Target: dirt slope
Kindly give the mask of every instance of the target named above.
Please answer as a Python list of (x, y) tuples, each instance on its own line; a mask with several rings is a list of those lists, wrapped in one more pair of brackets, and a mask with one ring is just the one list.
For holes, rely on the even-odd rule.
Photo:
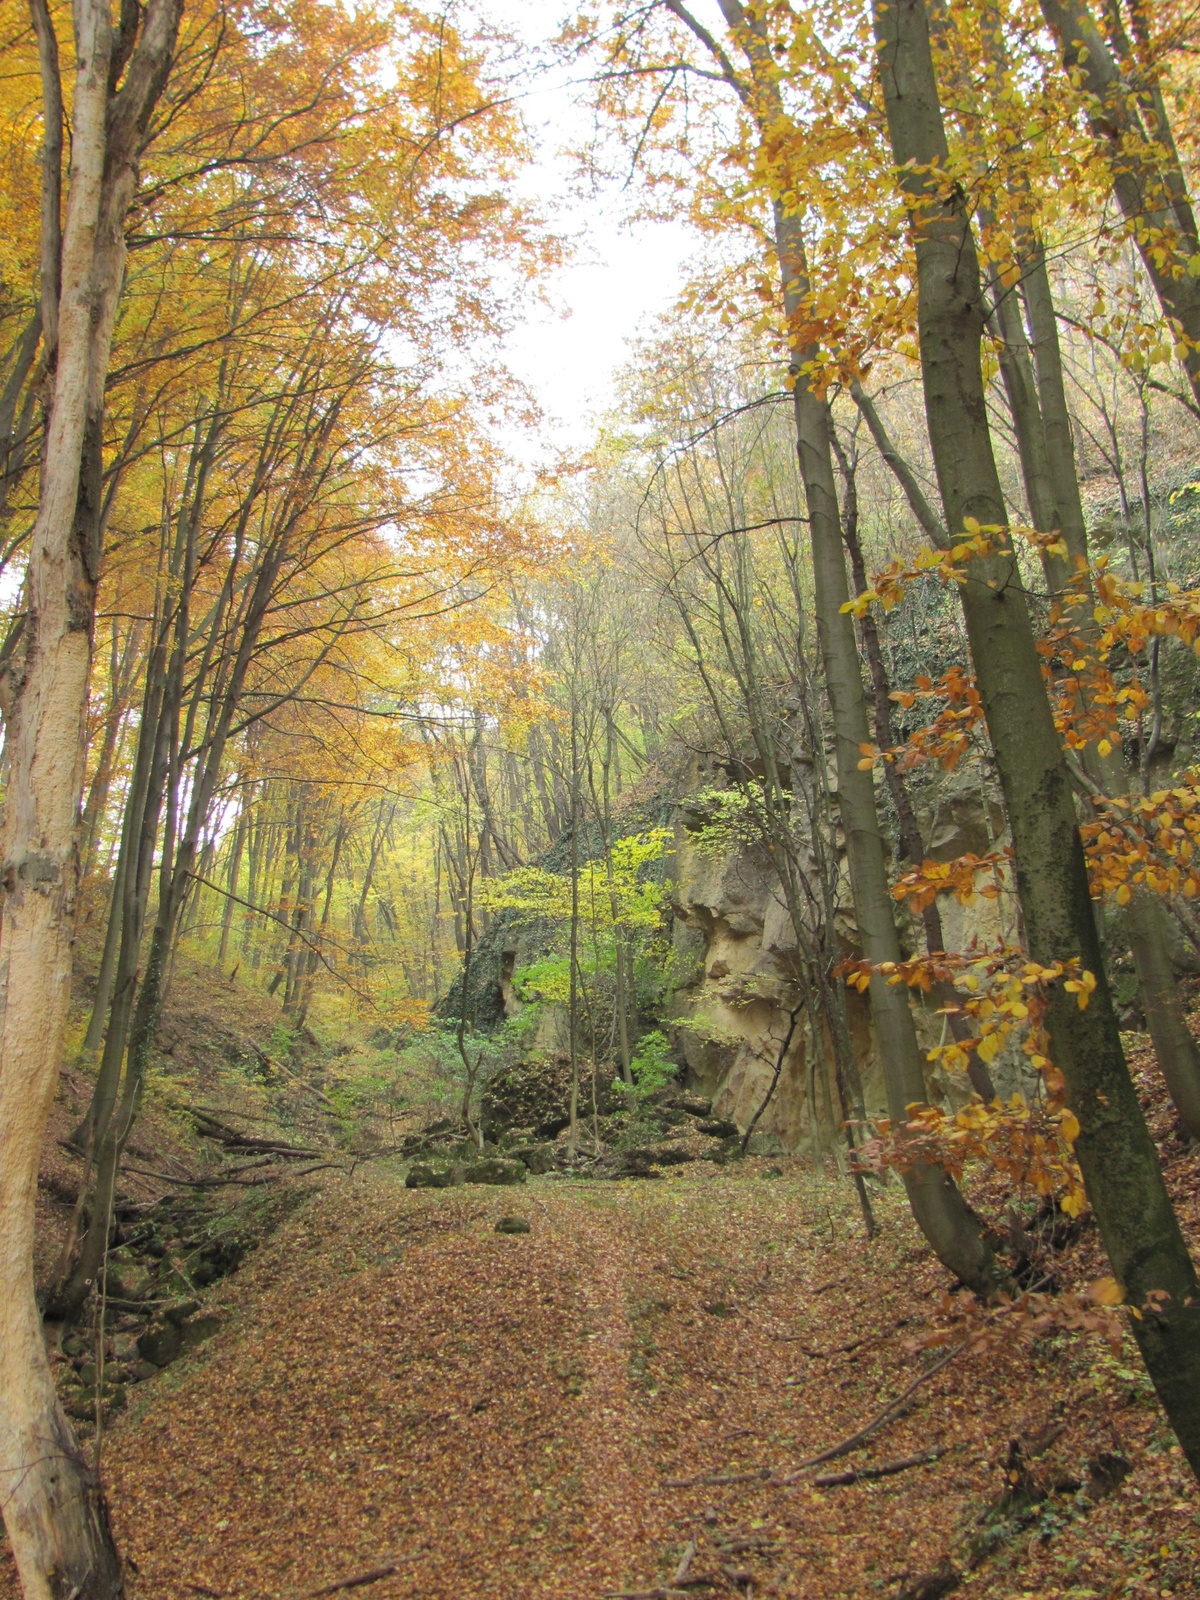
[[(288, 1600), (396, 1562), (395, 1572), (351, 1592), (375, 1600), (532, 1600), (668, 1586), (690, 1539), (697, 1544), (682, 1593), (825, 1597), (897, 1595), (949, 1555), (963, 1569), (981, 1510), (1001, 1491), (1010, 1439), (1022, 1439), (1039, 1483), (1059, 1489), (968, 1576), (960, 1592), (984, 1597), (1200, 1594), (1200, 1534), (1191, 1484), (1134, 1367), (1072, 1337), (957, 1360), (919, 1391), (915, 1408), (838, 1466), (885, 1461), (944, 1445), (939, 1462), (842, 1489), (745, 1481), (669, 1488), (666, 1480), (787, 1467), (856, 1429), (933, 1359), (911, 1348), (912, 1334), (938, 1304), (945, 1284), (896, 1204), (883, 1205), (883, 1234), (868, 1251), (843, 1192), (751, 1161), (726, 1173), (616, 1186), (537, 1180), (520, 1190), (405, 1191), (393, 1173), (333, 1180), (215, 1295), (230, 1323), (204, 1350), (146, 1385), (104, 1442), (105, 1471), (136, 1600)], [(1126, 1457), (1132, 1474), (1104, 1499), (1085, 1465), (1102, 1452)], [(529, 1219), (529, 1235), (497, 1235), (493, 1223), (509, 1211)]]

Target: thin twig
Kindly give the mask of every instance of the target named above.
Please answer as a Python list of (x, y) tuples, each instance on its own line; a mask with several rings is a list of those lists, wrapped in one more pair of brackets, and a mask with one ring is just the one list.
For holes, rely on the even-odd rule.
[(685, 1547), (674, 1576), (673, 1581), (676, 1586), (682, 1585), (687, 1578), (690, 1568), (698, 1549), (698, 1538), (694, 1534)]
[(683, 1488), (704, 1485), (714, 1485), (723, 1486), (758, 1480), (767, 1480), (773, 1476), (773, 1469), (765, 1467), (743, 1472), (726, 1474), (712, 1472), (699, 1474), (689, 1478), (663, 1480), (663, 1487), (672, 1488)]
[(773, 1486), (788, 1486), (811, 1468), (849, 1453), (864, 1444), (877, 1432), (902, 1414), (916, 1390), (939, 1372), (960, 1353), (962, 1346), (956, 1346), (916, 1377), (901, 1394), (883, 1408), (860, 1429), (815, 1455), (797, 1464), (785, 1475), (778, 1475), (774, 1469), (763, 1467), (743, 1472), (725, 1474), (712, 1472), (699, 1474), (690, 1478), (663, 1480), (663, 1488), (684, 1488), (705, 1485), (728, 1485), (769, 1479)]
[(939, 1372), (960, 1353), (961, 1345), (949, 1351), (921, 1374), (893, 1401), (886, 1406), (862, 1428), (825, 1450), (799, 1464), (786, 1476), (777, 1478), (775, 1482), (781, 1485), (789, 1484), (810, 1468), (849, 1453), (870, 1439), (874, 1434), (899, 1416), (916, 1390)]
[(896, 1474), (918, 1466), (937, 1461), (947, 1453), (948, 1447), (938, 1446), (904, 1458), (844, 1471), (819, 1475), (812, 1482), (818, 1487), (831, 1487), (852, 1484), (861, 1480), (875, 1479)]
[(395, 1574), (400, 1564), (420, 1559), (421, 1551), (396, 1557), (385, 1564), (306, 1592), (301, 1600), (320, 1600), (324, 1597), (351, 1589), (369, 1585)]

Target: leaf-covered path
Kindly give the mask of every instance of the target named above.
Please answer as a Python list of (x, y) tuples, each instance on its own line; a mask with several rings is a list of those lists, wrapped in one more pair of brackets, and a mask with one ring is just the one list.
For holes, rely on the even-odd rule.
[[(136, 1391), (138, 1406), (105, 1440), (105, 1466), (120, 1542), (136, 1567), (136, 1600), (294, 1600), (356, 1576), (396, 1569), (353, 1591), (375, 1600), (532, 1600), (667, 1588), (695, 1540), (679, 1594), (895, 1595), (950, 1555), (961, 1568), (980, 1509), (997, 1495), (1010, 1438), (1022, 1438), (1044, 1483), (1078, 1481), (1090, 1452), (1121, 1449), (1135, 1465), (1125, 1489), (1085, 1510), (1064, 1488), (1047, 1503), (1058, 1508), (969, 1574), (962, 1592), (988, 1596), (1192, 1593), (1196, 1503), (1156, 1412), (1110, 1357), (1075, 1342), (960, 1357), (918, 1391), (913, 1408), (840, 1466), (897, 1459), (935, 1445), (946, 1450), (937, 1463), (853, 1487), (817, 1489), (808, 1474), (786, 1487), (755, 1479), (671, 1487), (669, 1480), (787, 1468), (863, 1424), (933, 1359), (911, 1342), (944, 1294), (944, 1280), (896, 1205), (883, 1204), (883, 1234), (869, 1250), (841, 1191), (766, 1173), (752, 1161), (730, 1173), (615, 1186), (540, 1180), (521, 1190), (408, 1191), (382, 1172), (326, 1185), (217, 1295), (229, 1322), (204, 1352)], [(494, 1222), (507, 1212), (529, 1220), (529, 1235), (498, 1235)]]

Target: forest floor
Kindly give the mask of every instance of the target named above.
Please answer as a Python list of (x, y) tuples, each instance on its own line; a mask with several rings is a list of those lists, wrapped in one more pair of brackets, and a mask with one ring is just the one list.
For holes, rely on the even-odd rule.
[[(980, 1597), (1191, 1596), (1200, 1593), (1200, 1500), (1128, 1342), (1117, 1355), (1091, 1335), (1059, 1334), (956, 1355), (865, 1448), (786, 1483), (769, 1481), (866, 1424), (940, 1355), (916, 1342), (938, 1319), (946, 1281), (905, 1216), (898, 1185), (879, 1200), (880, 1235), (868, 1246), (849, 1185), (814, 1179), (799, 1163), (750, 1160), (728, 1168), (674, 1172), (657, 1182), (601, 1184), (545, 1177), (517, 1189), (406, 1190), (388, 1162), (320, 1181), (307, 1203), (206, 1299), (228, 1319), (210, 1343), (138, 1389), (103, 1441), (103, 1473), (136, 1600), (283, 1600), (348, 1591), (367, 1600), (596, 1600), (613, 1592), (937, 1599), (959, 1572), (958, 1593)], [(945, 1452), (928, 1465), (846, 1487), (819, 1487), (817, 1472), (895, 1461), (932, 1448)], [(1019, 1440), (1044, 1499), (1013, 1516), (1001, 1504), (1011, 1440)], [(527, 1219), (529, 1234), (497, 1234), (504, 1213)], [(1123, 1482), (1110, 1481), (1118, 1457), (1130, 1466)], [(0, 1593), (15, 1593), (6, 1563)]]

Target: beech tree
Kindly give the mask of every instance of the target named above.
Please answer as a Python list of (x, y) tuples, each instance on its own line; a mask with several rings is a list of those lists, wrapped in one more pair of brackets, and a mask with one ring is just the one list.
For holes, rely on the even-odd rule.
[(1058, 985), (1051, 993), (1049, 1022), (1054, 1059), (1081, 1130), (1074, 1146), (1116, 1276), (1140, 1314), (1133, 1324), (1149, 1373), (1194, 1470), (1200, 1470), (1200, 1325), (1192, 1308), (1197, 1282), (1126, 1065), (1098, 941), (1070, 777), (1045, 690), (1025, 596), (1015, 579), (1016, 562), (987, 422), (981, 362), (982, 292), (972, 224), (957, 187), (947, 188), (948, 152), (924, 0), (899, 0), (875, 11), (880, 83), (898, 177), (909, 207), (917, 264), (922, 374), (929, 432), (948, 529), (991, 528), (999, 533), (996, 553), (972, 555), (960, 591), (974, 662), (1012, 829), (1018, 886), (1030, 954), (1045, 963), (1074, 958), (1096, 981), (1091, 1000), (1084, 1008)]
[(73, 1594), (84, 1600), (120, 1592), (120, 1570), (99, 1488), (62, 1415), (47, 1364), (32, 1276), (34, 1199), (42, 1135), (57, 1080), (65, 1030), (79, 866), (78, 817), (83, 781), (84, 735), (99, 551), (104, 396), (113, 330), (125, 267), (125, 222), (155, 108), (171, 68), (183, 0), (150, 0), (146, 8), (125, 5), (115, 25), (108, 4), (77, 0), (73, 13), (76, 59), (72, 98), (70, 154), (62, 227), (64, 93), (57, 37), (49, 7), (37, 0), (31, 7), (42, 75), (43, 143), (40, 314), (47, 415), (38, 513), (30, 546), (26, 613), (20, 641), (8, 664), (10, 706), (5, 737), (10, 777), (4, 812), (0, 992), (0, 1476), (5, 1485), (4, 1518), (28, 1600)]

